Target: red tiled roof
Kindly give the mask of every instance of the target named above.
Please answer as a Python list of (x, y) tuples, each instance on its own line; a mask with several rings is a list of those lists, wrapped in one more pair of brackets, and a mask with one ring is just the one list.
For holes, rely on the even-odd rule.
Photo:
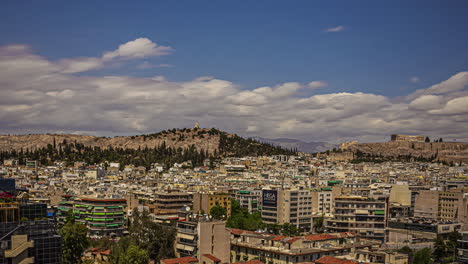
[(315, 261), (315, 263), (320, 264), (358, 264), (358, 262), (350, 260), (346, 260), (330, 256), (324, 256), (319, 259)]
[(301, 239), (301, 237), (294, 237), (292, 238), (286, 242), (289, 243), (290, 243), (290, 244), (295, 242), (296, 241)]
[(245, 232), (243, 231), (245, 230), (237, 229), (233, 229), (235, 228), (231, 229), (231, 234), (234, 234), (239, 235)]
[(162, 260), (163, 263), (168, 264), (183, 264), (193, 262), (198, 262), (198, 259), (194, 257), (188, 256), (189, 257), (174, 258), (170, 259), (166, 259)]
[(287, 236), (278, 235), (271, 240), (275, 241), (278, 241), (284, 238), (287, 238)]
[(232, 264), (264, 264), (262, 261), (258, 260), (252, 260), (244, 262), (238, 262)]
[(220, 262), (221, 260), (218, 258), (210, 254), (204, 254), (202, 255), (216, 262)]
[(305, 236), (305, 239), (315, 241), (327, 240), (339, 238), (337, 236), (328, 234), (315, 234), (313, 235), (309, 235)]

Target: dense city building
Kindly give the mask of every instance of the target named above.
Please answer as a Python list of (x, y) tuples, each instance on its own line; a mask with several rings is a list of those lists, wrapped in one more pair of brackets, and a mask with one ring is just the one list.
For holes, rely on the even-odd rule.
[(125, 233), (127, 224), (126, 211), (126, 199), (99, 199), (84, 197), (73, 197), (64, 195), (64, 201), (61, 201), (58, 207), (59, 212), (57, 214), (60, 222), (64, 222), (69, 212), (73, 212), (76, 221), (85, 224), (89, 230), (89, 234), (91, 237), (112, 236), (121, 236)]
[(334, 213), (334, 218), (327, 220), (327, 227), (330, 232), (354, 232), (364, 238), (374, 239), (384, 241), (385, 239), (385, 233), (387, 209), (387, 204), (388, 200), (384, 198), (374, 198), (358, 196), (341, 196), (335, 198)]
[(25, 189), (16, 189), (14, 179), (0, 179), (0, 263), (4, 264), (17, 263), (32, 263), (55, 264), (62, 263), (62, 238), (58, 235), (55, 221), (48, 218), (47, 212), (45, 204), (28, 202), (29, 195)]

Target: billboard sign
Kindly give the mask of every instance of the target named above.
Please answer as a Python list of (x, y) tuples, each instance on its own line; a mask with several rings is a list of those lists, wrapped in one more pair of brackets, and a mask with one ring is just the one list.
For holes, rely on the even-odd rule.
[(263, 190), (262, 196), (263, 206), (269, 206), (276, 207), (277, 205), (277, 191), (275, 190)]

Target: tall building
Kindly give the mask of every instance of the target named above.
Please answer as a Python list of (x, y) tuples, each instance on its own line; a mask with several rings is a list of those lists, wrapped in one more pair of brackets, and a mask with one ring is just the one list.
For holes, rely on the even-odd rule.
[(414, 216), (431, 218), (444, 221), (456, 221), (462, 223), (468, 223), (467, 214), (468, 209), (467, 206), (467, 200), (464, 196), (463, 189), (458, 190), (438, 191), (420, 191), (418, 196), (416, 197), (414, 209)]
[(324, 187), (322, 188), (316, 189), (311, 191), (312, 197), (312, 212), (319, 215), (327, 215), (332, 213), (333, 211), (333, 199), (337, 194), (337, 192), (333, 191), (333, 188), (329, 187)]
[(241, 208), (243, 208), (247, 209), (250, 213), (257, 212), (261, 210), (262, 198), (261, 200), (262, 194), (262, 190), (240, 190), (235, 193), (235, 198), (239, 203)]
[(229, 242), (230, 232), (226, 229), (224, 221), (213, 221), (206, 216), (199, 216), (191, 214), (187, 214), (184, 221), (177, 222), (177, 231), (175, 247), (177, 257), (186, 257), (191, 256), (201, 259), (203, 255), (209, 254), (216, 257), (223, 263), (229, 263), (230, 240)]
[(64, 200), (59, 203), (57, 216), (58, 216), (60, 222), (64, 222), (66, 218), (66, 215), (69, 210), (73, 210), (77, 222), (82, 223), (88, 227), (90, 237), (115, 236), (122, 236), (126, 230), (126, 225), (127, 221), (126, 214), (126, 199), (100, 199), (84, 197), (74, 197), (63, 195)]
[(387, 219), (388, 198), (374, 198), (358, 196), (341, 196), (335, 198), (333, 218), (328, 220), (326, 225), (328, 230), (331, 232), (354, 232), (364, 238), (374, 239), (384, 241), (385, 239), (385, 230)]
[(62, 239), (57, 233), (55, 221), (48, 219), (47, 216), (46, 205), (39, 203), (32, 203), (28, 201), (28, 194), (23, 190), (11, 188), (15, 186), (15, 179), (0, 179), (0, 264), (23, 263), (32, 263), (55, 264), (62, 263)]
[(313, 223), (312, 218), (312, 193), (308, 190), (301, 190), (280, 189), (276, 190), (263, 190), (262, 195), (262, 220), (268, 224), (280, 224), (289, 223), (295, 226), (303, 232), (308, 232), (312, 230)]

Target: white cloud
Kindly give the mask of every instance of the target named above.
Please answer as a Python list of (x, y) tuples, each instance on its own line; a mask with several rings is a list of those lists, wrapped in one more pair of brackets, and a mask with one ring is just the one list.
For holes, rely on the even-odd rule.
[(420, 97), (419, 97), (414, 100), (410, 102), (409, 106), (414, 109), (421, 110), (428, 110), (432, 109), (439, 108), (441, 107), (442, 97), (434, 95), (424, 95)]
[(418, 83), (420, 80), (420, 78), (416, 76), (411, 77), (409, 80), (411, 83)]
[(322, 88), (323, 87), (327, 87), (328, 85), (328, 83), (323, 81), (313, 81), (308, 84), (309, 88), (314, 89)]
[[(171, 53), (175, 50), (168, 46), (161, 46), (146, 38), (139, 38), (132, 41), (122, 44), (114, 51), (105, 52), (101, 57), (86, 57), (67, 59), (60, 60), (57, 64), (61, 67), (63, 73), (76, 73), (99, 69), (103, 67), (107, 64), (113, 61), (141, 59), (166, 55)], [(154, 65), (148, 62), (144, 62), (137, 66), (137, 68), (142, 69), (146, 69), (156, 67), (170, 67), (170, 64), (162, 64)], [(15, 51), (11, 49), (16, 49), (24, 52), (26, 48), (19, 46), (17, 47), (9, 47), (10, 51)]]
[(138, 59), (159, 56), (167, 55), (174, 51), (172, 47), (166, 46), (161, 46), (153, 42), (147, 38), (139, 38), (121, 45), (116, 50), (109, 52), (104, 53), (102, 57), (104, 61), (115, 59)]
[(91, 58), (85, 58), (65, 59), (60, 61), (59, 64), (61, 64), (63, 68), (63, 72), (66, 73), (74, 73), (83, 72), (103, 67), (104, 63), (101, 59), (97, 58), (93, 58), (89, 57)]
[(450, 115), (467, 114), (468, 112), (468, 96), (458, 98), (448, 101), (444, 107), (440, 109), (437, 109), (429, 111), (430, 113), (435, 114), (446, 115)]
[(141, 69), (161, 68), (169, 68), (174, 67), (174, 65), (168, 64), (153, 64), (149, 62), (146, 61), (136, 66), (136, 68)]
[(250, 136), (299, 138), (307, 140), (321, 140), (385, 138), (391, 133), (405, 133), (436, 135), (468, 141), (468, 95), (466, 89), (468, 82), (468, 72), (462, 72), (428, 88), (419, 90), (399, 101), (380, 95), (360, 92), (319, 94), (303, 97), (301, 90), (325, 87), (325, 81), (313, 81), (306, 83), (290, 82), (274, 85), (246, 89), (230, 81), (208, 76), (182, 82), (174, 82), (160, 76), (146, 78), (123, 76), (89, 76), (72, 74), (78, 71), (93, 67), (95, 61), (88, 58), (74, 58), (53, 62), (33, 53), (29, 47), (22, 45), (0, 47), (0, 125), (2, 133), (10, 133), (16, 131), (41, 132), (70, 131), (97, 131), (104, 135), (142, 133), (177, 127), (187, 127), (198, 121), (205, 127), (215, 126), (221, 129)]
[(468, 87), (468, 72), (459, 72), (448, 79), (432, 86), (426, 89), (420, 89), (407, 97), (413, 99), (419, 96), (427, 94), (436, 94), (440, 95), (445, 94), (461, 91)]
[(327, 27), (326, 32), (339, 32), (344, 30), (345, 28), (344, 26), (340, 25), (335, 27), (329, 28), (328, 29)]

